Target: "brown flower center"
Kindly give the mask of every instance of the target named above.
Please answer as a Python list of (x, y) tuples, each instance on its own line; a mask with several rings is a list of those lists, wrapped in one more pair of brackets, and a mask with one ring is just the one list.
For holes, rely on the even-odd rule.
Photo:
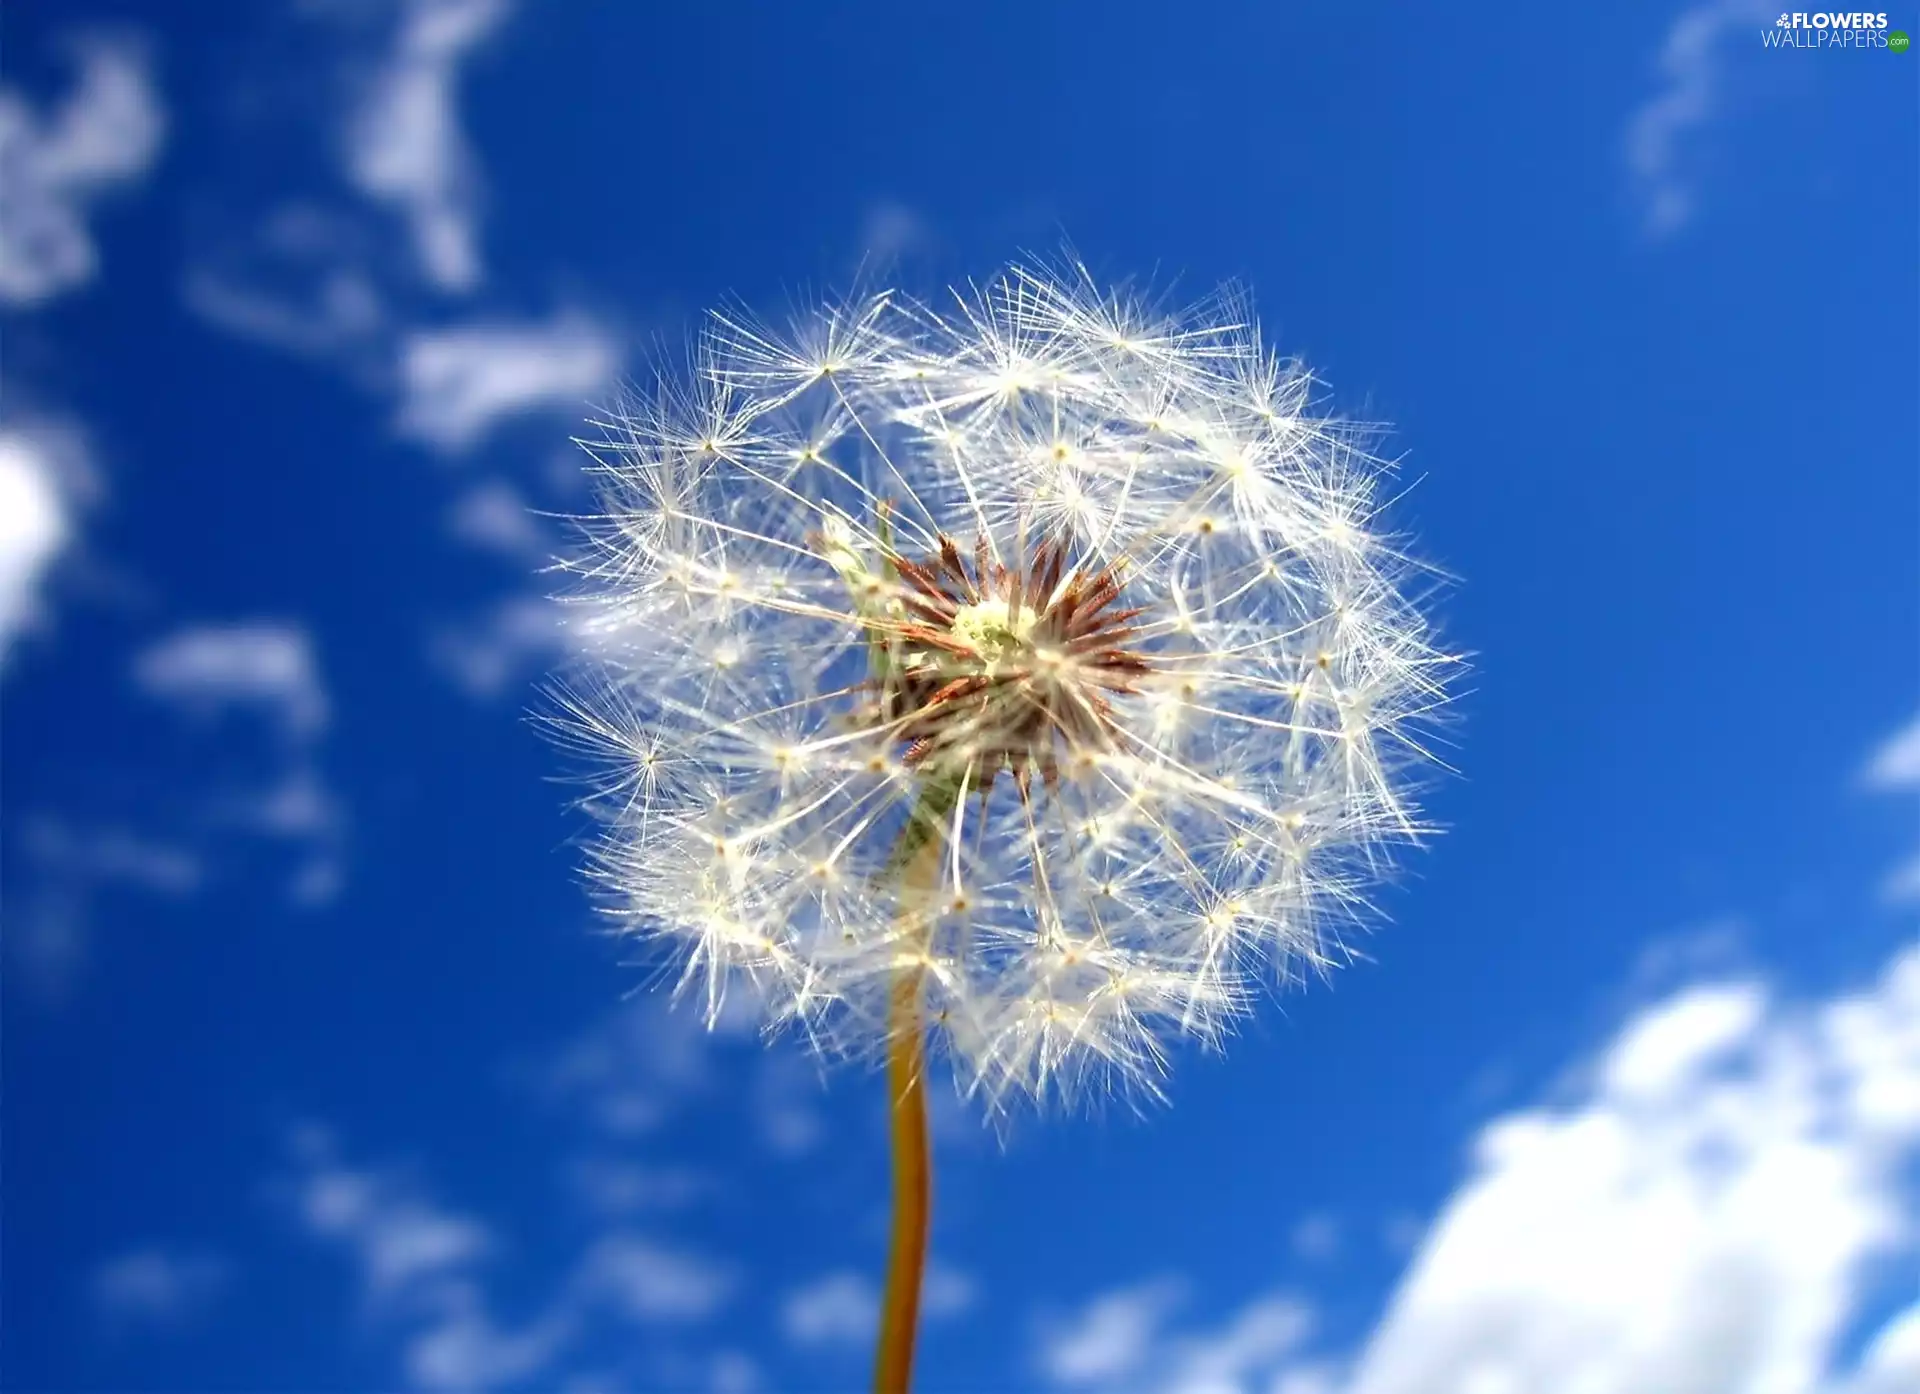
[(984, 537), (977, 544), (970, 564), (951, 537), (941, 536), (936, 552), (918, 561), (895, 557), (891, 563), (901, 582), (896, 615), (875, 625), (889, 656), (880, 683), (880, 718), (906, 741), (909, 766), (939, 768), (985, 791), (1004, 767), (1025, 795), (1036, 770), (1050, 787), (1058, 778), (1062, 754), (1109, 749), (1114, 742), (1113, 698), (1137, 692), (1137, 681), (1154, 666), (1138, 648), (1140, 608), (1118, 608), (1123, 583), (1116, 567), (1069, 567), (1063, 546), (1042, 542), (1022, 568), (995, 561)]

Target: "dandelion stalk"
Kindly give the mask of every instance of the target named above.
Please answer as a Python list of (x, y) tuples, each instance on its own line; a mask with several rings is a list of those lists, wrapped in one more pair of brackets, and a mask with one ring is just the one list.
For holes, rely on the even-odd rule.
[[(930, 1227), (932, 1162), (924, 1092), (925, 1060), (922, 991), (923, 968), (911, 960), (896, 967), (891, 999), (887, 1067), (893, 1183), (893, 1209), (886, 1283), (881, 1306), (873, 1388), (876, 1394), (904, 1394), (910, 1388)], [(944, 827), (958, 797), (958, 785), (943, 779), (924, 787), (891, 858), (899, 876), (899, 911), (904, 921), (922, 917), (938, 884)], [(917, 934), (912, 942), (924, 943), (925, 934)]]
[(882, 1300), (873, 1386), (875, 1394), (903, 1394), (910, 1388), (931, 1213), (931, 1158), (923, 1084), (924, 1054), (918, 971), (902, 972), (894, 988), (895, 1016), (889, 1050), (890, 1129), (893, 1165), (893, 1213), (886, 1284)]

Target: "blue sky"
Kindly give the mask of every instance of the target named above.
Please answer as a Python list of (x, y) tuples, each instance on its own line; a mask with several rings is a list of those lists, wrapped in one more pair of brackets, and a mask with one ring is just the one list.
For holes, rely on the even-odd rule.
[(667, 1012), (594, 925), (577, 880), (560, 761), (523, 719), (563, 643), (539, 571), (581, 489), (573, 423), (726, 296), (775, 312), (878, 258), (917, 291), (1071, 240), (1096, 271), (1199, 293), (1230, 277), (1253, 289), (1269, 336), (1319, 370), (1342, 412), (1391, 422), (1412, 488), (1394, 515), (1460, 582), (1441, 602), (1444, 628), (1476, 661), (1434, 813), (1450, 830), (1391, 891), (1365, 961), (1270, 1006), (1222, 1058), (1178, 1058), (1169, 1109), (1023, 1121), (1003, 1146), (960, 1107), (942, 1105), (924, 1388), (1482, 1394), (1558, 1389), (1881, 1394), (1920, 1383), (1920, 818), (1920, 229), (1912, 52), (1765, 48), (1777, 12), (1742, 2), (1474, 12), (1415, 5), (1381, 18), (1307, 5), (569, 5), (508, 0), (58, 6), (8, 1), (0, 122), (6, 413), (0, 423), (0, 695), (4, 700), (4, 1384), (17, 1389), (836, 1389), (862, 1382), (884, 1241), (886, 1158), (879, 1082)]

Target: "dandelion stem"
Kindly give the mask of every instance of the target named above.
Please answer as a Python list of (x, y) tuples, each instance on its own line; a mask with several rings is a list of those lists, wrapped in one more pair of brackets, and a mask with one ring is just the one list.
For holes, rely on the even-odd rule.
[(931, 1160), (927, 1131), (923, 1079), (924, 1052), (919, 1017), (919, 982), (916, 974), (902, 974), (893, 989), (894, 1033), (889, 1049), (894, 1206), (890, 1252), (874, 1378), (874, 1394), (906, 1394), (910, 1386), (930, 1214)]
[[(921, 1000), (923, 969), (910, 963), (897, 970), (890, 1002), (888, 1059), (893, 1185), (893, 1217), (886, 1285), (883, 1299), (873, 1387), (876, 1394), (906, 1394), (910, 1387), (930, 1221), (931, 1163), (924, 1090), (925, 1056)], [(946, 821), (961, 793), (959, 782), (935, 778), (922, 786), (907, 826), (902, 829), (889, 862), (899, 888), (899, 913), (909, 939), (923, 944), (931, 919), (923, 904), (938, 885)]]

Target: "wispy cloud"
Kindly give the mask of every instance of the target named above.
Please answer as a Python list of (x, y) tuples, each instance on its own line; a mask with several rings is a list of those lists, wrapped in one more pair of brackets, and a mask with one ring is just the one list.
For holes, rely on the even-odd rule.
[(227, 1260), (205, 1250), (152, 1245), (129, 1250), (102, 1263), (93, 1276), (91, 1287), (95, 1309), (110, 1328), (134, 1327), (178, 1328), (205, 1314), (226, 1286), (232, 1269)]
[(595, 653), (609, 638), (600, 606), (562, 601), (550, 572), (562, 547), (562, 525), (551, 515), (535, 513), (517, 488), (495, 478), (464, 494), (451, 508), (447, 522), (453, 538), (508, 564), (511, 579), (507, 593), (462, 618), (440, 624), (429, 640), (429, 657), (468, 697), (486, 701), (514, 691), (529, 693), (534, 678), (568, 657)]
[(155, 161), (164, 139), (165, 117), (143, 51), (131, 42), (94, 37), (71, 44), (78, 71), (72, 88), (52, 111), (39, 111), (15, 87), (0, 87), (0, 180), (7, 192), (0, 204), (0, 303), (23, 307), (36, 306), (92, 279), (100, 261), (87, 221), (91, 205), (102, 196), (145, 175)]
[(390, 295), (374, 272), (371, 239), (353, 217), (318, 204), (295, 201), (269, 213), (252, 239), (188, 269), (182, 287), (187, 307), (224, 332), (302, 357), (338, 363), (370, 381), (381, 377), (391, 329)]
[(466, 292), (478, 285), (484, 273), (477, 232), (480, 176), (460, 123), (455, 97), (461, 62), (501, 26), (511, 8), (506, 0), (407, 0), (393, 49), (366, 84), (365, 98), (350, 119), (347, 135), (348, 167), (355, 184), (367, 195), (396, 207), (408, 222), (416, 259), (431, 282), (445, 291)]
[(734, 1289), (734, 1280), (726, 1268), (697, 1253), (665, 1246), (641, 1236), (615, 1233), (596, 1243), (580, 1265), (577, 1281), (611, 1300), (624, 1315), (641, 1322), (698, 1322), (713, 1316), (728, 1299)]
[(571, 1159), (563, 1170), (563, 1178), (569, 1191), (587, 1213), (603, 1219), (624, 1219), (638, 1214), (681, 1211), (717, 1194), (719, 1188), (714, 1179), (699, 1170), (682, 1166), (655, 1166), (601, 1154), (589, 1154)]
[(359, 1263), (365, 1301), (377, 1309), (405, 1308), (420, 1287), (450, 1275), (465, 1273), (495, 1248), (489, 1228), (475, 1219), (444, 1210), (401, 1176), (348, 1168), (339, 1160), (330, 1138), (321, 1132), (305, 1131), (293, 1141), (301, 1172), (295, 1195), (298, 1217), (313, 1235), (342, 1244)]
[[(572, 414), (618, 374), (622, 349), (615, 332), (581, 311), (562, 311), (542, 320), (470, 315), (484, 282), (479, 226), (480, 163), (463, 130), (457, 97), (461, 67), (509, 18), (509, 0), (402, 0), (392, 32), (375, 57), (344, 58), (353, 94), (335, 132), (341, 174), (360, 199), (308, 188), (285, 190), (250, 236), (200, 258), (182, 280), (187, 306), (225, 331), (346, 371), (369, 391), (399, 395), (399, 431), (440, 451), (469, 451), (508, 417), (554, 408)], [(401, 256), (382, 209), (400, 213), (411, 255)]]
[(972, 1309), (978, 1297), (978, 1285), (971, 1275), (943, 1263), (936, 1258), (929, 1261), (923, 1280), (921, 1311), (924, 1320), (941, 1320), (958, 1316)]
[(471, 617), (442, 625), (430, 643), (430, 658), (468, 696), (482, 700), (498, 697), (516, 682), (528, 683), (532, 674), (568, 648), (569, 632), (562, 606), (539, 595), (517, 595), (498, 602)]
[(187, 849), (122, 828), (75, 828), (49, 816), (30, 817), (22, 827), (23, 839), (28, 855), (40, 865), (76, 872), (89, 880), (128, 883), (161, 893), (185, 894), (198, 887), (204, 873), (199, 857)]
[(1044, 1323), (1038, 1357), (1039, 1368), (1051, 1381), (1064, 1386), (1109, 1386), (1132, 1379), (1156, 1356), (1164, 1325), (1185, 1297), (1185, 1283), (1167, 1276), (1100, 1294), (1067, 1320)]
[(410, 1382), (421, 1388), (469, 1391), (527, 1383), (551, 1368), (572, 1334), (569, 1325), (555, 1318), (518, 1329), (501, 1329), (474, 1291), (452, 1285), (439, 1291), (439, 1312), (408, 1341), (403, 1364)]
[(1294, 1226), (1291, 1236), (1291, 1243), (1294, 1253), (1302, 1259), (1313, 1261), (1329, 1259), (1339, 1252), (1342, 1236), (1338, 1220), (1330, 1214), (1314, 1213), (1304, 1217)]
[(250, 715), (277, 735), (269, 747), (269, 771), (244, 787), (207, 790), (198, 813), (217, 831), (224, 828), (273, 839), (299, 852), (302, 862), (288, 889), (295, 904), (314, 905), (330, 900), (341, 884), (347, 813), (321, 773), (320, 741), (329, 720), (329, 702), (311, 638), (302, 627), (281, 620), (191, 625), (155, 642), (134, 658), (134, 682), (147, 695), (204, 724), (231, 715)]
[(768, 1148), (782, 1157), (798, 1158), (809, 1154), (826, 1139), (827, 1125), (821, 1111), (823, 1080), (818, 1064), (796, 1051), (771, 1049), (755, 1062), (754, 1080), (751, 1092), (758, 1131)]
[(199, 626), (181, 630), (151, 646), (138, 656), (133, 667), (136, 681), (146, 692), (204, 718), (236, 709), (252, 709), (276, 721), (291, 737), (308, 738), (325, 725), (328, 709), (310, 639), (304, 630), (291, 624), (270, 622)]
[[(323, 776), (323, 743), (330, 707), (317, 657), (304, 628), (278, 621), (187, 625), (139, 650), (130, 664), (135, 689), (194, 728), (193, 763), (178, 781), (143, 782), (111, 809), (87, 808), (77, 792), (66, 795), (67, 807), (29, 810), (15, 825), (30, 877), (15, 893), (18, 907), (7, 944), (47, 1001), (59, 1001), (74, 985), (88, 954), (90, 930), (108, 893), (120, 888), (169, 897), (186, 896), (217, 880), (229, 859), (266, 847), (295, 861), (286, 890), (294, 905), (313, 906), (329, 901), (341, 886), (348, 825), (346, 810)], [(164, 826), (164, 837), (143, 830)]]
[(550, 528), (543, 525), (521, 492), (505, 479), (492, 479), (475, 486), (457, 500), (448, 514), (448, 527), (455, 537), (473, 547), (495, 553), (522, 565), (538, 566), (553, 559), (556, 541)]
[[(626, 336), (611, 323), (577, 308), (503, 310), (488, 297), (481, 235), (482, 169), (461, 117), (460, 86), (469, 61), (509, 22), (510, 0), (402, 0), (379, 11), (379, 45), (370, 53), (351, 32), (373, 12), (355, 7), (313, 7), (332, 23), (304, 41), (324, 44), (317, 61), (346, 75), (347, 103), (324, 116), (326, 140), (345, 188), (282, 188), (245, 235), (202, 253), (182, 278), (188, 308), (227, 333), (292, 354), (344, 375), (372, 397), (392, 401), (394, 431), (440, 455), (470, 455), (511, 420), (543, 414), (576, 420), (620, 375)], [(527, 575), (552, 557), (558, 529), (536, 523), (522, 491), (565, 497), (531, 474), (512, 481), (498, 477), (456, 501), (450, 515), (452, 536), (510, 565), (494, 597), (433, 626), (422, 642), (427, 660), (476, 701), (494, 699), (588, 642), (586, 632)]]
[(731, 1268), (701, 1252), (626, 1228), (600, 1234), (571, 1261), (523, 1320), (503, 1318), (488, 1290), (506, 1243), (491, 1225), (436, 1200), (417, 1175), (396, 1167), (350, 1167), (327, 1130), (308, 1127), (292, 1139), (292, 1168), (277, 1187), (304, 1233), (347, 1253), (358, 1270), (361, 1302), (369, 1319), (395, 1334), (405, 1375), (414, 1385), (427, 1388), (480, 1389), (533, 1382), (546, 1387), (571, 1387), (563, 1372), (598, 1333), (616, 1336), (636, 1324), (678, 1332), (710, 1322), (727, 1307), (739, 1285)]
[(881, 200), (870, 204), (864, 215), (858, 237), (859, 249), (863, 256), (883, 265), (913, 254), (930, 250), (936, 242), (933, 229), (924, 217), (911, 207), (894, 200)]
[[(1862, 776), (1867, 787), (1878, 791), (1907, 793), (1920, 788), (1920, 715), (1881, 744), (1868, 761)], [(1920, 901), (1920, 849), (1916, 851), (1883, 881), (1882, 892), (1888, 900), (1900, 903)]]
[(1773, 17), (1774, 12), (1755, 0), (1708, 0), (1684, 10), (1667, 30), (1657, 61), (1661, 84), (1658, 91), (1632, 114), (1626, 128), (1624, 158), (1643, 233), (1654, 239), (1670, 236), (1689, 223), (1696, 210), (1695, 166), (1697, 137), (1723, 115), (1726, 98), (1726, 56), (1734, 39)]
[(1885, 790), (1920, 789), (1920, 715), (1883, 742), (1868, 760), (1862, 776), (1869, 787)]
[(620, 352), (613, 335), (602, 325), (579, 313), (563, 313), (545, 322), (517, 323), (490, 321), (410, 334), (400, 348), (399, 375), (403, 399), (399, 422), (401, 431), (446, 451), (470, 448), (504, 419), (533, 411), (559, 409), (581, 415), (591, 395), (606, 388), (619, 370)]
[(712, 1357), (708, 1372), (708, 1386), (713, 1394), (752, 1394), (762, 1386), (758, 1367), (751, 1357), (740, 1351), (723, 1351)]
[(879, 1292), (865, 1275), (850, 1271), (837, 1271), (825, 1275), (787, 1295), (781, 1306), (781, 1327), (789, 1340), (799, 1345), (811, 1346), (839, 1344), (860, 1345), (870, 1340), (877, 1324)]
[(24, 884), (10, 889), (7, 944), (18, 968), (43, 1002), (63, 1000), (78, 982), (89, 952), (89, 930), (106, 898), (121, 888), (174, 899), (194, 892), (205, 879), (204, 857), (194, 848), (179, 842), (159, 839), (123, 826), (86, 826), (43, 813), (28, 815), (17, 827), (17, 841), (31, 874)]
[(1149, 1389), (1179, 1394), (1228, 1394), (1245, 1389), (1283, 1388), (1273, 1381), (1312, 1330), (1312, 1316), (1305, 1302), (1281, 1292), (1262, 1296), (1225, 1319), (1170, 1329), (1169, 1321), (1185, 1307), (1187, 1286), (1177, 1279), (1165, 1278), (1099, 1295), (1069, 1321), (1046, 1327), (1038, 1359), (1041, 1369), (1057, 1385), (1070, 1388)]
[(404, 1332), (403, 1365), (411, 1382), (425, 1388), (480, 1389), (527, 1380), (549, 1369), (573, 1334), (573, 1318), (562, 1312), (515, 1330), (503, 1327), (489, 1309), (480, 1280), (484, 1266), (499, 1245), (491, 1229), (477, 1218), (447, 1209), (402, 1171), (350, 1167), (344, 1162), (330, 1133), (308, 1126), (292, 1138), (293, 1170), (279, 1184), (294, 1217), (306, 1233), (347, 1253), (358, 1270), (361, 1300), (373, 1320)]
[(539, 1064), (516, 1072), (551, 1104), (579, 1112), (594, 1133), (618, 1142), (656, 1131), (683, 1103), (712, 1089), (716, 1080), (714, 1052), (729, 1040), (736, 1042), (751, 1032), (751, 1023), (737, 1018), (724, 1018), (720, 1032), (710, 1034), (691, 1011), (675, 1011), (657, 996), (648, 993), (601, 1020)]
[(1303, 1298), (1278, 1292), (1255, 1299), (1226, 1320), (1185, 1335), (1170, 1344), (1163, 1387), (1178, 1394), (1220, 1394), (1264, 1385), (1266, 1373), (1291, 1362), (1314, 1328), (1313, 1315)]

